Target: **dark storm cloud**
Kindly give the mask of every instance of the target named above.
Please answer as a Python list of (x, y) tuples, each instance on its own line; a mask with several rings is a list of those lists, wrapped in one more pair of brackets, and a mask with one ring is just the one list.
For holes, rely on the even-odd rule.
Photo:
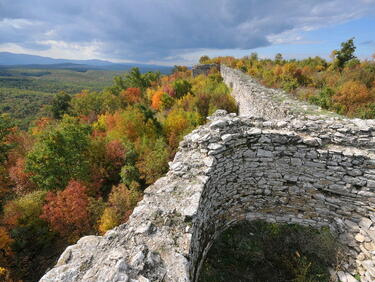
[(0, 0), (0, 43), (14, 43), (26, 48), (36, 49), (48, 47), (48, 42), (55, 41), (78, 44), (97, 41), (99, 50), (103, 57), (137, 60), (164, 59), (200, 49), (248, 49), (270, 45), (269, 36), (297, 29), (308, 29), (340, 22), (361, 16), (374, 11), (374, 1), (368, 0), (351, 1), (347, 0), (292, 0), (288, 1), (272, 0), (145, 0), (66, 0), (62, 1), (42, 0)]

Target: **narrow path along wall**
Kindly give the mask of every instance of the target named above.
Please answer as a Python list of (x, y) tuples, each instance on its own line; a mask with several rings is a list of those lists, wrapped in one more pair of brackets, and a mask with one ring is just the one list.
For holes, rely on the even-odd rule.
[[(291, 97), (291, 95), (281, 90), (268, 88), (261, 85), (254, 79), (240, 71), (221, 65), (220, 71), (225, 83), (233, 90), (231, 94), (237, 101), (239, 108), (239, 114), (245, 116), (261, 117), (265, 119), (277, 119), (289, 117), (295, 117), (307, 115), (328, 116), (337, 116), (336, 114), (326, 111), (315, 105), (305, 103)], [(198, 70), (202, 67), (200, 65), (195, 68), (195, 73), (200, 74), (206, 71), (203, 64), (203, 70)]]
[[(201, 264), (215, 238), (227, 227), (243, 220), (263, 219), (269, 222), (294, 223), (318, 227), (327, 225), (346, 248), (346, 256), (338, 272), (341, 281), (352, 281), (350, 274), (360, 273), (362, 281), (375, 281), (375, 158), (374, 151), (375, 121), (354, 120), (323, 116), (304, 116), (302, 112), (289, 113), (294, 106), (282, 100), (279, 105), (273, 100), (266, 113), (261, 105), (268, 103), (268, 90), (249, 80), (237, 71), (222, 67), (221, 71), (225, 82), (232, 87), (241, 107), (241, 115), (248, 109), (254, 117), (237, 115), (218, 111), (210, 118), (211, 122), (197, 129), (184, 138), (167, 175), (146, 189), (144, 198), (138, 205), (127, 223), (107, 232), (105, 236), (86, 236), (75, 245), (68, 247), (55, 266), (40, 281), (197, 281)], [(273, 119), (263, 120), (260, 116)], [(246, 95), (253, 97), (246, 101)]]

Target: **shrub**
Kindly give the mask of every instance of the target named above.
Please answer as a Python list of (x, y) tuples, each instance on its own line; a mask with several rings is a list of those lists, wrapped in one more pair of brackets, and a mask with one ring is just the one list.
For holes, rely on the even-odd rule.
[(291, 78), (293, 79), (284, 80), (282, 83), (282, 89), (287, 92), (292, 92), (296, 89), (297, 89), (299, 85), (297, 79)]
[(125, 90), (124, 90), (120, 93), (121, 99), (122, 97), (123, 104), (127, 105), (129, 104), (133, 104), (141, 102), (142, 96), (142, 92), (140, 88), (129, 88)]
[(10, 226), (31, 225), (37, 222), (39, 225), (39, 217), (41, 214), (47, 192), (45, 191), (34, 191), (34, 192), (27, 194), (9, 202), (5, 205), (4, 210), (4, 223)]
[(346, 113), (351, 114), (355, 112), (359, 106), (369, 102), (373, 101), (374, 99), (373, 95), (371, 95), (367, 88), (365, 84), (355, 81), (346, 81), (341, 87), (337, 93), (333, 97), (333, 101), (345, 107)]
[(312, 96), (309, 98), (309, 102), (313, 103), (320, 106), (325, 109), (330, 109), (332, 106), (332, 98), (335, 93), (334, 92), (331, 88), (325, 87), (319, 92), (318, 96)]
[(341, 248), (327, 229), (317, 230), (296, 225), (278, 224), (271, 224), (258, 221), (253, 222), (244, 222), (231, 227), (222, 233), (215, 241), (208, 254), (200, 275), (200, 281), (302, 281), (329, 281), (330, 277), (328, 267), (335, 267), (340, 261), (342, 253)]
[(99, 221), (99, 230), (102, 234), (120, 224), (126, 222), (136, 204), (141, 198), (141, 194), (139, 190), (139, 186), (135, 183), (132, 183), (129, 189), (126, 185), (122, 184), (113, 187), (111, 192), (109, 196), (108, 205), (105, 209)]
[(204, 55), (205, 56), (201, 56), (199, 60), (200, 65), (201, 64), (205, 64), (209, 62), (210, 58), (208, 56)]
[(135, 165), (139, 173), (139, 177), (141, 181), (148, 185), (153, 183), (165, 173), (167, 173), (169, 156), (168, 147), (163, 138), (159, 138), (155, 140), (143, 140), (142, 144), (140, 144), (138, 149), (139, 153), (138, 158)]
[(120, 219), (119, 219), (115, 209), (112, 207), (109, 207), (105, 208), (103, 213), (99, 221), (99, 225), (98, 229), (101, 234), (103, 234), (107, 231), (111, 229), (112, 229), (120, 224)]
[(365, 105), (361, 107), (357, 110), (357, 114), (360, 118), (365, 119), (374, 119), (375, 117), (375, 105), (374, 103), (370, 103), (370, 104)]
[(181, 79), (177, 79), (177, 80), (173, 82), (172, 86), (175, 92), (176, 98), (180, 98), (184, 96), (190, 92), (192, 88), (192, 86), (188, 81)]

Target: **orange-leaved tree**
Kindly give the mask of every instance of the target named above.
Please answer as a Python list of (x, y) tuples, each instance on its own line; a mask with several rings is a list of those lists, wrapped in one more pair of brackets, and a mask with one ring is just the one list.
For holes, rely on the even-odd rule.
[(344, 107), (345, 114), (350, 114), (348, 115), (354, 114), (357, 109), (362, 105), (367, 103), (375, 101), (370, 92), (367, 88), (365, 84), (357, 81), (346, 81), (341, 87), (337, 93), (333, 97), (334, 102), (338, 103)]
[(153, 94), (152, 99), (151, 107), (156, 110), (159, 110), (161, 108), (162, 102), (162, 97), (164, 94), (165, 93), (161, 90), (158, 90)]
[(141, 102), (142, 96), (142, 92), (140, 88), (126, 88), (128, 89), (124, 90), (120, 93), (120, 95), (124, 104), (126, 105), (133, 104)]
[(11, 245), (13, 241), (7, 231), (4, 227), (0, 226), (0, 279), (3, 281), (12, 281), (9, 279), (10, 271), (9, 266), (11, 262), (11, 256), (12, 254), (11, 249)]

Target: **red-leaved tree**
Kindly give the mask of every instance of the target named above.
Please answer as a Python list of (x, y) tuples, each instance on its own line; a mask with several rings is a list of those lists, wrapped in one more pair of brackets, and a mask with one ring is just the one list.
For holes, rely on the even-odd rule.
[(88, 206), (89, 204), (89, 200), (86, 191), (86, 186), (77, 181), (71, 180), (64, 190), (56, 193), (52, 192), (49, 192), (46, 197), (46, 203), (43, 207), (43, 211), (40, 217), (48, 222), (53, 230), (57, 232), (69, 241), (72, 242), (76, 240), (90, 230)]
[(141, 89), (137, 88), (127, 88), (127, 89), (122, 91), (120, 94), (124, 103), (127, 104), (133, 104), (138, 103), (141, 101), (142, 95)]
[(35, 188), (35, 184), (30, 180), (31, 173), (25, 171), (25, 159), (23, 158), (19, 158), (16, 162), (16, 164), (9, 169), (9, 176), (11, 180), (15, 183), (15, 190), (18, 195), (23, 195), (26, 193), (33, 191)]

